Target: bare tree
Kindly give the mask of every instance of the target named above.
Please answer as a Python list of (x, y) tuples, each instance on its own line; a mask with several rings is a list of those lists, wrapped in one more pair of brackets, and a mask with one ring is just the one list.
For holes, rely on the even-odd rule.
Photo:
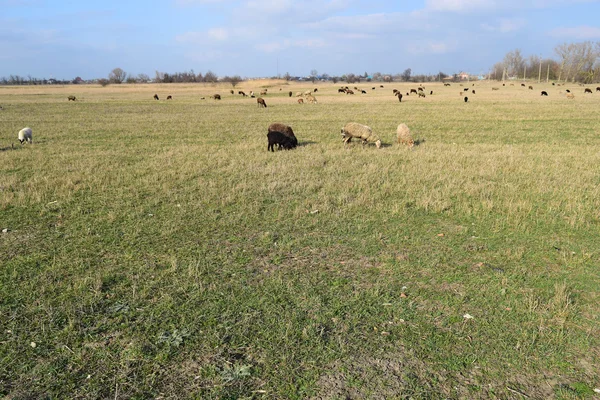
[(311, 80), (313, 84), (317, 78), (318, 74), (318, 73), (316, 69), (312, 69), (310, 72)]
[(114, 83), (119, 84), (126, 80), (127, 75), (125, 71), (120, 68), (114, 68), (110, 73), (108, 77), (111, 83)]
[(146, 74), (142, 73), (140, 73), (137, 78), (138, 82), (142, 83), (146, 83), (150, 81), (150, 77)]
[(290, 81), (292, 77), (291, 76), (289, 73), (290, 72), (286, 72), (284, 76), (283, 77), (286, 81)]
[(518, 76), (518, 73), (523, 70), (525, 63), (520, 49), (516, 49), (509, 52), (505, 55), (503, 62), (505, 70), (506, 69), (509, 76)]
[(214, 83), (218, 81), (218, 78), (216, 74), (209, 70), (206, 73), (204, 76), (204, 81)]
[(408, 68), (401, 74), (402, 80), (407, 81), (409, 81), (411, 77), (412, 70), (409, 68)]
[(241, 82), (242, 82), (242, 78), (238, 75), (235, 75), (235, 76), (230, 77), (228, 81), (232, 86), (234, 89), (235, 87), (235, 86)]

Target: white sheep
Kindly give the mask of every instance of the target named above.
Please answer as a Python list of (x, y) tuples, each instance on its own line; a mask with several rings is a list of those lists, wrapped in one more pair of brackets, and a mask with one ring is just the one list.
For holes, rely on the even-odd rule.
[(368, 142), (375, 142), (377, 148), (381, 148), (381, 142), (378, 137), (379, 136), (373, 134), (371, 128), (365, 125), (362, 125), (354, 122), (350, 122), (345, 125), (341, 130), (342, 137), (345, 144), (350, 143), (352, 138), (358, 138), (362, 140), (362, 144), (364, 145)]
[(18, 135), (18, 139), (22, 145), (25, 141), (32, 143), (32, 129), (28, 127), (26, 127), (19, 131)]
[(406, 124), (403, 123), (397, 126), (397, 138), (398, 144), (404, 144), (409, 146), (409, 148), (414, 146), (414, 141), (410, 132), (410, 130)]

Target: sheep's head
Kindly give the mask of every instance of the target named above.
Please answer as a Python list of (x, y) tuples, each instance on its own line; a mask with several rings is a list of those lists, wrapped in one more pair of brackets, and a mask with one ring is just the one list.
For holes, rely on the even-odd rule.
[(377, 149), (381, 148), (381, 140), (377, 140), (375, 143), (377, 148), (379, 148)]

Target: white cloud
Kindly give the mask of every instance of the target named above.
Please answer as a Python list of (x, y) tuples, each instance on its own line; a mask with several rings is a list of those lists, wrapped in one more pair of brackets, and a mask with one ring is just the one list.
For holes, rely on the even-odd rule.
[(223, 28), (214, 28), (208, 30), (207, 34), (209, 38), (221, 41), (228, 39), (229, 36), (227, 31)]
[(480, 26), (485, 30), (492, 32), (508, 33), (512, 32), (517, 31), (526, 26), (526, 21), (522, 18), (502, 18), (497, 20), (496, 24), (482, 23)]
[(496, 5), (496, 1), (492, 0), (426, 0), (426, 9), (434, 11), (442, 11), (463, 12), (474, 11), (484, 9), (493, 9)]
[(577, 27), (565, 27), (557, 28), (548, 33), (555, 37), (568, 39), (569, 38), (583, 40), (600, 39), (600, 27), (582, 26)]

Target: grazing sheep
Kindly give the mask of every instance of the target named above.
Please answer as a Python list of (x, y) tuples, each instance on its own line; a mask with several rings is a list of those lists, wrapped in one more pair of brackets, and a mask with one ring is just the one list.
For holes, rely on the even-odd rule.
[(361, 90), (362, 95), (363, 94), (364, 94), (368, 93), (364, 90)]
[(393, 93), (395, 96), (397, 92), (398, 94), (398, 90), (397, 89), (393, 89)]
[(297, 100), (298, 104), (303, 104), (304, 102), (302, 98), (300, 98)]
[(28, 127), (26, 127), (19, 131), (18, 135), (18, 139), (22, 145), (25, 141), (27, 142), (31, 144), (32, 144), (32, 129)]
[(574, 99), (575, 95), (574, 97), (574, 94), (570, 93), (567, 93), (566, 96), (568, 99)]
[(293, 93), (292, 91), (289, 91), (288, 95), (289, 93), (289, 97), (292, 97)]
[(283, 133), (275, 131), (270, 131), (267, 133), (268, 143), (268, 150), (274, 152), (274, 145), (277, 144), (279, 149), (283, 147), (284, 149), (288, 150), (294, 148), (293, 141)]
[(398, 98), (399, 102), (403, 101), (402, 100), (402, 96), (403, 97), (401, 93), (399, 92), (398, 91), (396, 95)]
[(430, 95), (433, 95), (433, 91), (434, 90), (430, 91)]
[(265, 90), (266, 91), (261, 91), (260, 94), (261, 96), (266, 95), (267, 95), (267, 91)]
[(354, 91), (352, 90), (348, 90), (350, 89), (346, 90), (346, 94), (354, 95)]
[(592, 94), (592, 90), (589, 88), (585, 88), (584, 93), (588, 93)]
[(257, 106), (259, 107), (263, 106), (262, 107), (268, 108), (267, 107), (265, 100), (263, 98), (259, 97), (258, 99), (257, 97)]
[(596, 92), (600, 92), (600, 87), (596, 87)]
[(449, 83), (444, 83), (444, 86), (451, 86), (451, 84)]
[(492, 87), (492, 91), (495, 91), (500, 89), (497, 87)]
[(380, 85), (380, 88), (384, 88), (384, 86), (382, 85)]
[(372, 87), (372, 90), (376, 90), (376, 87)]
[(523, 87), (527, 86), (523, 83), (521, 83), (521, 86)]
[(318, 88), (316, 88), (312, 91), (315, 92), (319, 91), (318, 90)]
[(367, 142), (375, 142), (377, 148), (381, 148), (381, 142), (377, 136), (372, 133), (372, 129), (365, 125), (359, 124), (354, 122), (350, 122), (345, 125), (341, 130), (342, 137), (345, 144), (350, 143), (352, 138), (356, 138), (361, 139), (363, 145), (367, 144)]
[(556, 83), (552, 82), (552, 86), (555, 86), (555, 84)]
[(417, 90), (415, 89), (410, 89), (410, 93), (414, 93), (417, 94)]
[(467, 103), (468, 102), (468, 98), (466, 95), (464, 98), (464, 102)]
[(232, 94), (234, 94), (234, 90), (232, 88), (230, 91), (230, 94), (234, 95)]
[(301, 97), (302, 96), (302, 92), (296, 92), (296, 96), (295, 94), (296, 97)]
[(406, 124), (403, 123), (397, 126), (397, 143), (400, 144), (408, 145), (409, 147), (410, 148), (414, 146), (414, 141), (411, 135), (410, 130)]
[(216, 100), (221, 100), (221, 96), (218, 94), (216, 94), (212, 97)]
[(68, 96), (68, 101), (76, 101), (76, 97), (72, 95)]
[(308, 90), (304, 92), (305, 97), (306, 96), (311, 95), (312, 92), (310, 91), (312, 90)]
[(419, 98), (421, 97), (425, 98), (426, 96), (424, 92), (420, 91), (418, 94)]
[(252, 98), (256, 98), (256, 96), (252, 94), (250, 97)]
[(530, 85), (528, 88), (529, 90), (533, 90), (533, 86)]
[(339, 88), (338, 91), (338, 93), (344, 93), (347, 91), (343, 88)]
[(548, 96), (548, 93), (545, 91), (541, 91), (541, 96)]
[(464, 92), (468, 92), (470, 90), (468, 88), (464, 88), (463, 90)]
[(474, 88), (472, 91), (472, 94), (475, 94), (476, 92)]
[(418, 91), (423, 91), (423, 87), (418, 87)]
[(505, 86), (505, 83), (503, 83), (502, 86)]
[(406, 92), (406, 96), (409, 96), (409, 92)]
[(310, 95), (308, 96), (307, 97), (307, 101), (311, 104), (317, 104), (317, 100), (314, 96)]
[(172, 96), (170, 95), (168, 95), (167, 98), (167, 100), (172, 100)]
[(298, 143), (297, 139), (291, 127), (282, 123), (271, 123), (268, 128), (268, 132), (279, 132), (283, 134), (291, 140), (291, 143), (293, 147), (297, 147)]
[(242, 91), (238, 91), (238, 94), (241, 95), (245, 96), (245, 93)]
[(354, 90), (359, 90), (355, 85)]
[(156, 94), (155, 93), (154, 98), (155, 100), (159, 100), (159, 96)]
[(570, 90), (568, 89), (565, 90), (567, 91), (565, 92), (570, 93)]

